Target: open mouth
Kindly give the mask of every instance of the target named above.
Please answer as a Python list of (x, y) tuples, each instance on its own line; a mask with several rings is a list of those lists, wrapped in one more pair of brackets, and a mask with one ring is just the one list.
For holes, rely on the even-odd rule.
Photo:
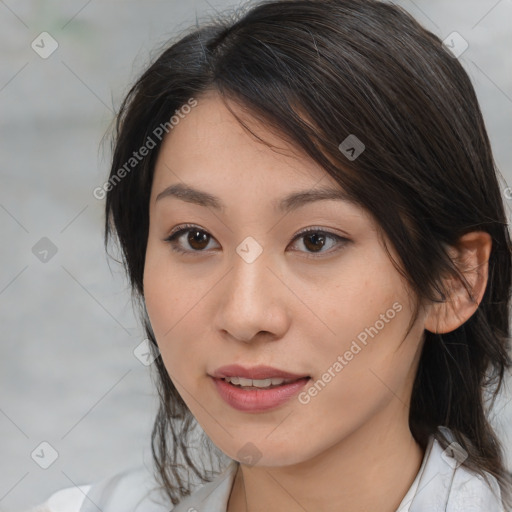
[(262, 379), (249, 379), (234, 377), (228, 377), (220, 379), (232, 386), (240, 389), (253, 391), (260, 390), (265, 390), (283, 387), (301, 381), (309, 380), (310, 376), (308, 376), (297, 379), (284, 379), (280, 378)]

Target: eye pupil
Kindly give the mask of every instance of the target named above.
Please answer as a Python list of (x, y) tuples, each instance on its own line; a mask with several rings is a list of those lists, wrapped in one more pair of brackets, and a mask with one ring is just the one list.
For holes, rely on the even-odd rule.
[[(195, 229), (197, 230), (190, 230), (188, 237), (188, 242), (192, 248), (199, 250), (202, 249), (208, 245), (209, 237), (205, 232)], [(195, 246), (198, 242), (199, 246)]]
[[(313, 234), (307, 235), (305, 238), (306, 241), (311, 240), (313, 241), (313, 252), (319, 252), (316, 250), (321, 250), (325, 244), (325, 236), (320, 234), (314, 233)], [(307, 242), (305, 242), (305, 246), (309, 249), (311, 249)], [(319, 242), (321, 242), (320, 245), (315, 245)]]

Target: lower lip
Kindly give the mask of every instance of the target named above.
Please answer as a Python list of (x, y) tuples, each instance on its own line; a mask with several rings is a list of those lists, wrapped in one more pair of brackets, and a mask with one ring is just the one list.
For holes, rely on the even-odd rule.
[(269, 389), (259, 388), (247, 390), (233, 385), (220, 378), (212, 378), (220, 395), (229, 405), (238, 410), (248, 412), (262, 412), (279, 406), (286, 402), (303, 389), (306, 384), (310, 379), (306, 377), (293, 382)]

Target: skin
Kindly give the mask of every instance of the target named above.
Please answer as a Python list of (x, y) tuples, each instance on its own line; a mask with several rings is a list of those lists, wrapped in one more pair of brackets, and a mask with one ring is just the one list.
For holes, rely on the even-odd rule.
[[(340, 190), (339, 185), (310, 158), (231, 104), (257, 134), (280, 149), (276, 152), (246, 132), (213, 91), (197, 99), (199, 104), (165, 137), (156, 165), (149, 207), (150, 223), (144, 274), (144, 294), (148, 313), (168, 374), (205, 433), (227, 456), (240, 461), (239, 450), (249, 442), (256, 446), (259, 458), (254, 465), (240, 464), (228, 502), (228, 512), (243, 511), (395, 511), (417, 475), (425, 451), (414, 440), (408, 426), (408, 405), (426, 328), (440, 332), (454, 328), (471, 315), (478, 306), (461, 298), (439, 306), (423, 307), (409, 335), (403, 339), (413, 312), (413, 299), (408, 286), (389, 259), (377, 235), (377, 222), (356, 204), (337, 200), (315, 201), (285, 215), (274, 209), (273, 202), (292, 192), (327, 186)], [(318, 379), (348, 350), (358, 334), (374, 324), (396, 302), (402, 308), (307, 405), (294, 398), (275, 409), (255, 414), (232, 409), (218, 394), (209, 375), (219, 366), (234, 363), (250, 366), (263, 364)], [(467, 235), (469, 251), (462, 240), (459, 248), (472, 266), (477, 300), (485, 289), (490, 240), (479, 233)], [(223, 211), (170, 197), (155, 199), (167, 186), (182, 183), (218, 196), (227, 206)], [(174, 242), (189, 254), (176, 253), (166, 239), (174, 228), (187, 223), (211, 236), (190, 246), (187, 232)], [(264, 251), (249, 265), (235, 250), (248, 235), (256, 240)], [(327, 237), (323, 248), (306, 236), (295, 236), (309, 226), (347, 238), (347, 243)], [(463, 293), (454, 283), (454, 293)]]

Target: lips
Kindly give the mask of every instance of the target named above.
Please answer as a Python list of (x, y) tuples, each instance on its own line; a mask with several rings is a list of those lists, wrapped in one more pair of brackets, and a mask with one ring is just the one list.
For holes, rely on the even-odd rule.
[(297, 374), (289, 372), (268, 366), (261, 365), (252, 367), (245, 367), (238, 365), (226, 365), (228, 366), (223, 366), (215, 370), (211, 375), (213, 377), (222, 379), (228, 377), (242, 377), (248, 379), (257, 380), (275, 378), (280, 378), (288, 380), (295, 380), (302, 379), (310, 376), (306, 374)]
[[(211, 382), (224, 402), (234, 409), (248, 413), (262, 413), (275, 408), (282, 406), (291, 400), (296, 395), (303, 390), (310, 378), (304, 377), (273, 387), (261, 388), (255, 387), (249, 388), (237, 386), (227, 382), (224, 378), (215, 378), (211, 377)], [(296, 375), (288, 373), (286, 375)], [(275, 374), (276, 370), (272, 370)]]

